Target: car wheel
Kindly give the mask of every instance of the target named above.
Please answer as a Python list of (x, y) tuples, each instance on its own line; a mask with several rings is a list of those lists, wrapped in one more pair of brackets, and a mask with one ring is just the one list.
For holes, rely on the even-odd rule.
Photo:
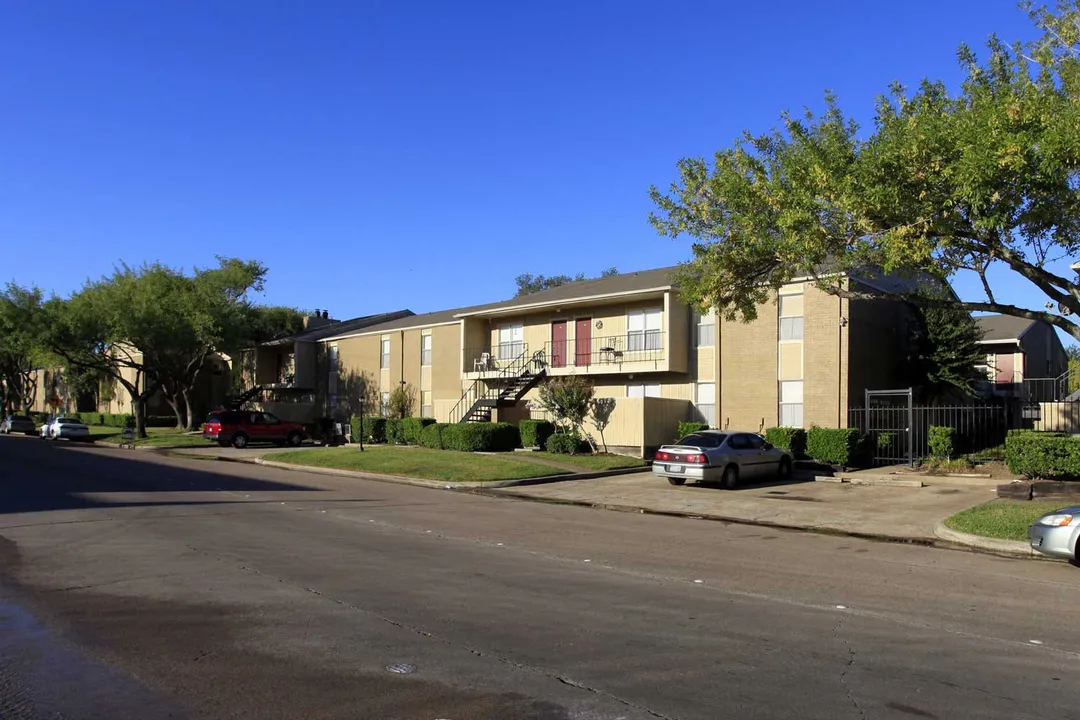
[(670, 478), (669, 476), (668, 481), (672, 486), (680, 486), (684, 485), (686, 481), (685, 478)]
[(287, 445), (294, 447), (299, 447), (302, 443), (302, 438), (299, 432), (294, 431), (288, 434), (287, 441)]
[(234, 448), (241, 449), (245, 448), (248, 444), (248, 438), (246, 434), (242, 433), (238, 433), (233, 436), (231, 443)]
[(733, 464), (729, 464), (724, 471), (721, 480), (721, 485), (723, 489), (730, 490), (735, 489), (738, 484), (739, 475), (739, 471), (737, 466)]
[(783, 480), (786, 480), (791, 474), (792, 467), (790, 459), (785, 456), (780, 461), (778, 468), (778, 477)]

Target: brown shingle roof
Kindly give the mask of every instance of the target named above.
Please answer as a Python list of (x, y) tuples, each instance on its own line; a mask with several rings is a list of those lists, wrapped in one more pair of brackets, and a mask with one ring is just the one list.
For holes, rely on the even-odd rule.
[(1013, 316), (996, 314), (974, 317), (983, 333), (983, 342), (997, 342), (1018, 340), (1036, 321)]

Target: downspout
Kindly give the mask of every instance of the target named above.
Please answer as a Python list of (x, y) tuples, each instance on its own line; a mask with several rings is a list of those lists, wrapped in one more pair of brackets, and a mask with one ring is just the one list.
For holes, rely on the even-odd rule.
[(400, 385), (403, 389), (406, 384), (404, 376), (404, 330), (399, 331), (400, 337)]
[(845, 427), (846, 423), (842, 425), (842, 394), (843, 372), (843, 331), (845, 324), (843, 314), (843, 298), (838, 296), (838, 320), (837, 324), (838, 338), (838, 347), (837, 366), (838, 370), (837, 403), (837, 428)]

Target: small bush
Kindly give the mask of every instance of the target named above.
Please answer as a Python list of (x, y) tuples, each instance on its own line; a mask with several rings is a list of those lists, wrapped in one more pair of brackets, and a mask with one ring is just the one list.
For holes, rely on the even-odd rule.
[(1010, 434), (1006, 439), (1005, 452), (1006, 463), (1011, 472), (1031, 478), (1051, 478), (1080, 479), (1080, 438), (1075, 438), (1056, 433), (1043, 433), (1029, 432), (1025, 433)]
[(588, 443), (584, 441), (578, 433), (574, 431), (560, 431), (551, 435), (547, 441), (547, 451), (553, 453), (573, 455), (590, 451)]
[(174, 414), (170, 416), (148, 416), (146, 419), (146, 427), (163, 428), (173, 428), (177, 427), (177, 419)]
[(104, 425), (103, 414), (96, 412), (83, 412), (78, 414), (81, 421), (88, 426), (100, 426)]
[(807, 434), (804, 429), (791, 427), (774, 427), (766, 429), (764, 436), (767, 442), (776, 447), (787, 450), (797, 458), (806, 456)]
[(807, 454), (814, 459), (825, 463), (844, 466), (849, 465), (856, 456), (860, 447), (860, 437), (858, 429), (848, 428), (828, 428), (812, 427), (807, 434)]
[[(102, 417), (104, 425), (109, 427), (124, 428), (135, 428), (135, 422), (134, 416), (129, 414), (104, 414)], [(173, 421), (175, 425), (175, 417)]]
[(405, 418), (400, 421), (403, 440), (404, 444), (416, 445), (420, 444), (420, 435), (422, 430), (427, 426), (436, 422), (431, 418), (411, 418)]
[(455, 423), (443, 429), (442, 439), (446, 449), (468, 452), (502, 452), (511, 451), (520, 446), (520, 433), (517, 427), (506, 423)]
[(953, 427), (939, 426), (929, 426), (928, 440), (930, 453), (933, 458), (941, 460), (949, 460), (955, 455), (955, 449), (956, 431)]
[(404, 427), (400, 418), (387, 418), (385, 426), (386, 439), (386, 443), (400, 445), (405, 443)]
[(364, 441), (375, 444), (386, 443), (387, 441), (386, 428), (387, 418), (378, 416), (364, 416), (363, 421)]
[(427, 425), (421, 430), (419, 444), (426, 448), (443, 450), (447, 448), (444, 442), (444, 433), (451, 425), (444, 423), (435, 423)]
[(555, 427), (553, 423), (543, 420), (533, 420), (529, 419), (520, 421), (519, 426), (522, 448), (537, 447), (544, 449), (549, 438), (555, 431)]
[(677, 441), (687, 435), (704, 430), (710, 429), (708, 423), (696, 422), (688, 422), (684, 421), (678, 423), (678, 434), (675, 440)]
[(44, 424), (48, 418), (48, 414), (43, 412), (30, 412), (29, 415), (34, 422), (39, 425)]

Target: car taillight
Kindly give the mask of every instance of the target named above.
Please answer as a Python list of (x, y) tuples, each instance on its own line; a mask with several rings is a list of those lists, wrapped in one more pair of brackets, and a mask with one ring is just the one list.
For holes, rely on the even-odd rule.
[(707, 458), (702, 453), (697, 455), (692, 455), (687, 458), (687, 462), (697, 464), (703, 464), (707, 463)]
[(666, 452), (657, 452), (656, 459), (661, 460), (670, 460), (671, 458), (670, 454)]

